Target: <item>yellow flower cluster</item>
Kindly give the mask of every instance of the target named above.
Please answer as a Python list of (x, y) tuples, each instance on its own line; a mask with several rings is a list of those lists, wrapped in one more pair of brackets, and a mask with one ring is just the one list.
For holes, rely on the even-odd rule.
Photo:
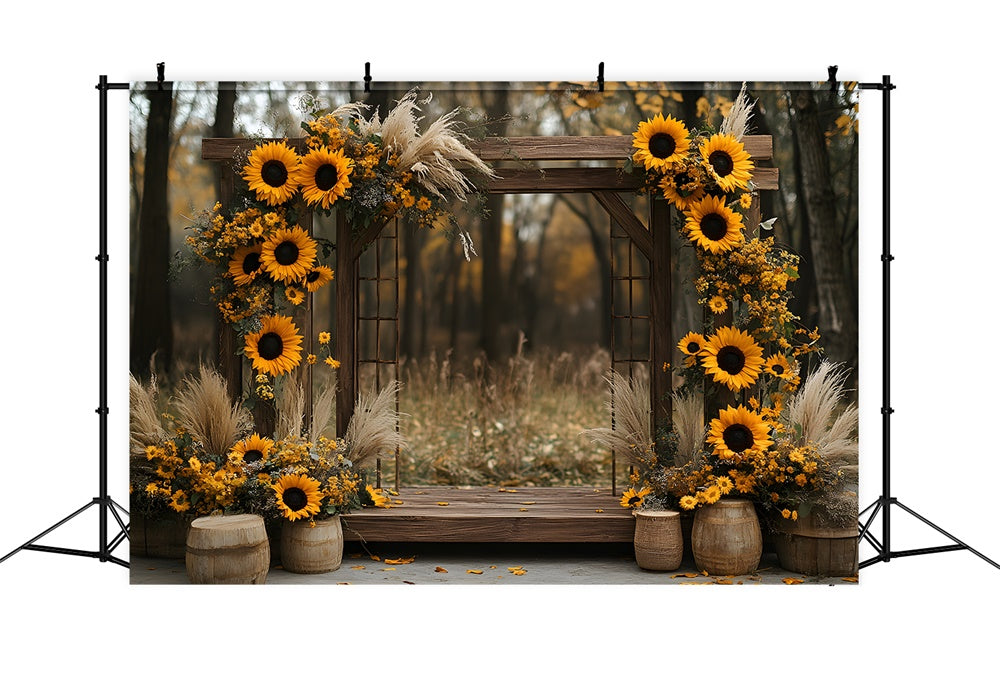
[(237, 453), (229, 453), (220, 463), (204, 455), (182, 456), (182, 450), (194, 450), (190, 441), (179, 447), (175, 439), (169, 439), (160, 446), (151, 445), (146, 450), (146, 459), (156, 465), (155, 475), (158, 479), (147, 484), (145, 491), (149, 496), (169, 499), (167, 506), (178, 513), (192, 512), (203, 515), (227, 509), (235, 503), (237, 494), (246, 479), (241, 456)]

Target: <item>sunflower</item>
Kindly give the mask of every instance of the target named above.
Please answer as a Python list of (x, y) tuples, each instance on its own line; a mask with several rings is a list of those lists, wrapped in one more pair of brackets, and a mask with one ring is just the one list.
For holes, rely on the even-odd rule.
[(710, 485), (704, 493), (704, 499), (707, 504), (714, 504), (719, 501), (722, 495), (721, 489), (716, 485)]
[(627, 508), (637, 508), (641, 506), (644, 498), (653, 491), (648, 488), (644, 487), (637, 491), (633, 488), (627, 489), (623, 494), (620, 501), (621, 506)]
[(190, 503), (186, 493), (182, 490), (177, 490), (172, 496), (168, 506), (178, 513), (182, 513), (187, 512), (190, 508)]
[(720, 476), (716, 478), (715, 484), (723, 495), (727, 494), (733, 489), (734, 485), (732, 480), (727, 476)]
[[(774, 443), (769, 436), (768, 427), (759, 414), (741, 405), (737, 407), (728, 407), (719, 411), (719, 417), (711, 421), (707, 441), (714, 446), (714, 454), (722, 459), (728, 460), (763, 450)], [(737, 476), (736, 485), (738, 491), (743, 492), (741, 482)]]
[(260, 331), (246, 334), (244, 352), (247, 358), (252, 360), (253, 368), (260, 372), (278, 376), (291, 371), (300, 363), (303, 338), (290, 316), (276, 316), (264, 316)]
[(681, 509), (689, 511), (695, 509), (698, 503), (697, 497), (686, 495), (681, 497), (679, 501), (679, 505)]
[(244, 463), (251, 464), (266, 459), (271, 449), (274, 445), (274, 441), (268, 438), (259, 436), (256, 432), (249, 437), (244, 439), (236, 443), (230, 452), (240, 454)]
[(251, 283), (259, 272), (261, 264), (261, 244), (257, 243), (252, 245), (239, 247), (235, 252), (229, 263), (228, 270), (237, 286), (243, 286)]
[(339, 198), (344, 197), (347, 189), (351, 187), (349, 177), (353, 169), (353, 160), (345, 157), (343, 149), (338, 149), (335, 153), (325, 146), (310, 150), (301, 160), (301, 164), (295, 176), (295, 182), (302, 186), (302, 195), (309, 206), (320, 206), (327, 210)]
[(728, 388), (734, 391), (751, 386), (756, 380), (763, 366), (762, 349), (748, 333), (733, 327), (723, 327), (705, 341), (705, 347), (701, 354), (703, 367), (715, 382), (726, 384)]
[(270, 487), (276, 492), (277, 506), (285, 518), (291, 521), (309, 517), (321, 511), (320, 504), (323, 498), (318, 481), (306, 475), (296, 474), (286, 474)]
[(662, 170), (683, 159), (687, 154), (689, 147), (689, 133), (684, 124), (668, 115), (665, 120), (662, 114), (657, 114), (653, 119), (639, 123), (637, 131), (633, 133), (633, 146), (636, 150), (632, 159), (637, 163), (642, 163), (647, 170), (656, 169)]
[(728, 134), (716, 133), (701, 144), (700, 149), (701, 156), (720, 189), (726, 192), (730, 192), (736, 189), (747, 189), (754, 165), (745, 149), (743, 144), (733, 136)]
[(725, 199), (707, 195), (689, 209), (685, 214), (687, 218), (685, 226), (690, 240), (695, 241), (699, 247), (715, 254), (731, 251), (741, 243), (743, 238), (743, 224), (740, 215), (727, 207)]
[(706, 341), (702, 334), (690, 332), (680, 340), (678, 346), (679, 350), (686, 355), (691, 356), (696, 356), (703, 351)]
[(305, 299), (305, 293), (296, 287), (288, 286), (285, 290), (285, 296), (288, 301), (294, 305), (299, 306)]
[(764, 367), (767, 372), (777, 377), (785, 377), (790, 374), (791, 370), (790, 364), (787, 358), (781, 354), (775, 354), (764, 360)]
[(716, 314), (723, 314), (728, 308), (728, 303), (722, 296), (714, 296), (708, 301), (708, 306), (711, 311)]
[(685, 211), (705, 195), (705, 185), (708, 181), (707, 172), (701, 165), (686, 161), (681, 163), (675, 164), (668, 169), (658, 185), (663, 192), (663, 196), (681, 211)]
[(284, 143), (269, 142), (257, 146), (249, 155), (248, 164), (243, 169), (242, 176), (259, 201), (264, 201), (270, 206), (276, 206), (285, 203), (294, 196), (297, 185), (293, 177), (299, 164), (299, 158), (295, 151)]
[(289, 284), (303, 279), (313, 267), (317, 253), (317, 244), (299, 225), (289, 229), (285, 228), (275, 231), (262, 245), (260, 258), (263, 267), (274, 280)]
[(387, 508), (391, 508), (392, 506), (390, 499), (387, 495), (382, 494), (382, 488), (374, 488), (369, 483), (366, 487), (366, 491), (371, 499), (372, 503), (375, 507)]
[(313, 293), (334, 279), (334, 271), (330, 268), (326, 266), (317, 266), (308, 272), (304, 278), (306, 289), (311, 293)]

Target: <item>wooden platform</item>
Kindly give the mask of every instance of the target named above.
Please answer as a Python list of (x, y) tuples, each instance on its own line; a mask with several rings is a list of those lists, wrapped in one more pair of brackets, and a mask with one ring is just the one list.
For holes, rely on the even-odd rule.
[(611, 495), (610, 488), (599, 489), (576, 487), (554, 488), (465, 488), (431, 486), (404, 488), (397, 497), (390, 498), (395, 502), (392, 508), (363, 508), (344, 516), (344, 536), (347, 541), (362, 539), (369, 542), (487, 542), (498, 543), (531, 542), (557, 543), (566, 542), (633, 542), (634, 522), (631, 510), (621, 507), (618, 498)]

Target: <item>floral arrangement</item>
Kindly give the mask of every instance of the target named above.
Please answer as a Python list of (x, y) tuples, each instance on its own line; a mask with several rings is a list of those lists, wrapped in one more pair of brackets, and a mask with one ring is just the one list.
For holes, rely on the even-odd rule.
[[(300, 124), (306, 135), (303, 146), (295, 147), (286, 140), (261, 140), (249, 152), (241, 167), (240, 205), (232, 207), (215, 206), (192, 225), (186, 241), (195, 262), (209, 265), (217, 273), (209, 290), (223, 321), (232, 325), (243, 341), (238, 352), (251, 360), (257, 373), (253, 398), (267, 400), (274, 398), (272, 379), (289, 373), (302, 363), (304, 339), (293, 319), (308, 298), (334, 279), (334, 271), (327, 262), (334, 245), (311, 234), (299, 224), (306, 210), (329, 214), (334, 208), (344, 210), (354, 230), (401, 215), (427, 227), (453, 220), (445, 205), (452, 197), (463, 201), (478, 190), (472, 178), (493, 177), (493, 171), (466, 147), (456, 127), (458, 109), (438, 118), (422, 133), (418, 130), (420, 105), (413, 91), (404, 96), (382, 121), (377, 112), (365, 117), (366, 104), (352, 103), (327, 112), (321, 101), (307, 94), (299, 102), (308, 119)], [(330, 332), (321, 332), (322, 361), (336, 370), (340, 363), (329, 353)], [(314, 363), (321, 358), (309, 354), (306, 362)]]
[[(658, 193), (680, 212), (679, 232), (695, 251), (694, 291), (705, 311), (703, 328), (687, 331), (676, 345), (684, 359), (681, 368), (662, 367), (684, 380), (674, 398), (675, 416), (670, 428), (653, 441), (650, 426), (628, 416), (648, 413), (648, 391), (612, 374), (609, 380), (615, 401), (617, 429), (587, 429), (591, 439), (624, 454), (632, 468), (631, 485), (620, 498), (622, 507), (661, 506), (692, 510), (732, 494), (750, 498), (787, 519), (795, 519), (803, 501), (835, 486), (839, 479), (836, 457), (856, 455), (856, 407), (843, 408), (845, 373), (825, 362), (808, 375), (806, 357), (819, 352), (819, 331), (804, 329), (789, 309), (791, 283), (798, 278), (798, 257), (775, 244), (773, 236), (762, 236), (771, 223), (747, 228), (745, 215), (754, 202), (753, 162), (742, 143), (753, 109), (744, 86), (718, 131), (704, 130), (693, 133), (679, 120), (660, 114), (637, 125), (629, 169), (642, 175), (644, 192)], [(705, 429), (702, 409), (705, 398), (723, 406)]]

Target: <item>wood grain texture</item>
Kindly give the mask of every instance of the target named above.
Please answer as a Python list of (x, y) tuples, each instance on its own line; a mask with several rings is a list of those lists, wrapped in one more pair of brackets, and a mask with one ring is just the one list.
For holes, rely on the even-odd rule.
[(594, 191), (593, 196), (609, 214), (622, 228), (628, 235), (636, 246), (647, 259), (651, 259), (653, 254), (652, 238), (648, 229), (635, 215), (632, 210), (617, 193), (606, 191)]
[(706, 507), (701, 507), (696, 511), (692, 532), (692, 550), (696, 567), (713, 575), (741, 575), (751, 573), (757, 569), (763, 548), (762, 535), (757, 514), (750, 500), (726, 498)]
[(262, 517), (248, 514), (241, 515), (200, 517), (192, 521), (187, 537), (186, 568), (189, 579), (194, 584), (264, 584), (270, 561), (270, 547)]
[[(515, 492), (502, 492), (497, 488), (462, 488), (431, 486), (406, 488), (394, 499), (403, 502), (388, 509), (364, 508), (343, 516), (345, 540), (404, 542), (633, 542), (635, 525), (631, 510), (622, 508), (608, 487), (596, 492), (594, 488), (517, 488)], [(446, 507), (438, 502), (448, 502)]]
[(670, 223), (671, 208), (666, 200), (658, 199), (650, 201), (650, 222), (653, 244), (650, 261), (651, 275), (649, 290), (650, 294), (650, 382), (653, 435), (655, 439), (658, 426), (672, 424), (672, 373), (664, 371), (664, 366), (672, 362), (675, 339), (672, 329), (672, 303), (671, 239), (673, 232)]
[(353, 238), (350, 225), (342, 211), (336, 213), (336, 320), (335, 357), (342, 362), (337, 372), (336, 415), (336, 432), (339, 437), (343, 437), (353, 412), (357, 394), (357, 383), (356, 326), (358, 281), (357, 273), (358, 265), (357, 255), (353, 248)]

